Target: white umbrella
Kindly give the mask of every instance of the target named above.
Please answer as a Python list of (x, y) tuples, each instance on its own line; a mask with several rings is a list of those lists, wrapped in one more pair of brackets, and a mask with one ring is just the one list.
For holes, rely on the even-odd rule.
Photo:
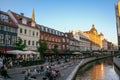
[(27, 59), (31, 58), (29, 57), (33, 58), (33, 54), (36, 55), (37, 53), (33, 51), (29, 51), (31, 50), (27, 51), (24, 51), (25, 57)]
[(24, 52), (19, 50), (13, 50), (9, 51), (6, 51), (6, 53), (11, 54), (15, 54), (16, 55), (20, 54), (24, 54)]
[(24, 51), (25, 54), (38, 54), (36, 52), (32, 51)]

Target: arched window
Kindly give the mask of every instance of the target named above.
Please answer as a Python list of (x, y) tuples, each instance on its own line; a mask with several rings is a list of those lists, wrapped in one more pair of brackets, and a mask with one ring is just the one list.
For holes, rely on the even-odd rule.
[(28, 45), (30, 45), (30, 39), (28, 42)]
[(27, 30), (25, 28), (24, 33), (25, 34), (27, 34)]
[(20, 28), (20, 33), (22, 33), (22, 28)]
[(38, 32), (36, 32), (36, 36), (38, 36)]

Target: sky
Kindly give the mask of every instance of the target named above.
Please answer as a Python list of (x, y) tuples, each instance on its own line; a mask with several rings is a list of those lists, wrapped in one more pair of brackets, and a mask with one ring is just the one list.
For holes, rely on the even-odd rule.
[(22, 13), (24, 13), (25, 16), (30, 17), (31, 17), (32, 13), (32, 9), (34, 8), (35, 14), (35, 20), (38, 24), (46, 26), (50, 28), (52, 28), (58, 30), (62, 32), (68, 32), (72, 30), (74, 30), (89, 31), (94, 23), (95, 27), (96, 28), (98, 33), (102, 32), (107, 40), (116, 44), (117, 42), (117, 36), (116, 23), (115, 10), (114, 5), (117, 4), (118, 0), (0, 0), (0, 10), (5, 11), (11, 10), (19, 14)]

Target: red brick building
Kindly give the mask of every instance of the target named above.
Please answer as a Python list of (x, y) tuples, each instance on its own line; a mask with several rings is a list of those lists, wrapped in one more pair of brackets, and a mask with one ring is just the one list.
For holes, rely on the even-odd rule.
[[(42, 25), (39, 25), (39, 28), (40, 28), (40, 41), (46, 41), (48, 47), (48, 50), (46, 51), (46, 53), (53, 53), (52, 49), (54, 48), (54, 45), (58, 45), (58, 50), (59, 50), (59, 53), (63, 53), (66, 50), (66, 45), (67, 43), (66, 43), (66, 37), (67, 37), (66, 34), (64, 34), (63, 32), (60, 32), (60, 31), (51, 28), (49, 28)], [(65, 37), (66, 36), (66, 37)]]

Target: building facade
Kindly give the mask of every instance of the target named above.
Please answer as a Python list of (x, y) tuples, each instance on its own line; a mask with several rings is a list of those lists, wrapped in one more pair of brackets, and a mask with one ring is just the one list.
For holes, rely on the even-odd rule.
[[(40, 41), (46, 41), (48, 47), (48, 50), (46, 51), (46, 53), (53, 53), (52, 49), (54, 48), (55, 45), (57, 45), (58, 46), (59, 53), (63, 53), (66, 50), (66, 45), (67, 43), (66, 43), (66, 38), (67, 36), (63, 32), (60, 32), (61, 31), (55, 30), (55, 29), (52, 29), (42, 25), (39, 25), (39, 28), (40, 28), (40, 33), (41, 35), (40, 35)], [(66, 36), (66, 37), (65, 37)]]
[(72, 30), (71, 32), (74, 38), (79, 41), (79, 50), (82, 51), (89, 51), (90, 49), (90, 40), (89, 39), (82, 31), (78, 30)]
[(0, 53), (6, 53), (6, 51), (11, 50), (15, 48), (15, 43), (17, 39), (17, 31), (18, 27), (17, 26), (6, 12), (0, 11)]
[(119, 0), (117, 5), (115, 5), (116, 20), (116, 22), (117, 32), (118, 44), (118, 48), (120, 51), (120, 2)]
[[(94, 24), (93, 24), (91, 29), (88, 31), (83, 32), (88, 36), (90, 41), (91, 41), (91, 49), (94, 50), (100, 50), (102, 47), (101, 35), (99, 34), (98, 33), (94, 26)], [(103, 36), (103, 35), (102, 34), (102, 36)], [(93, 48), (93, 46), (94, 46), (94, 47)]]
[(18, 36), (16, 37), (20, 37), (23, 41), (26, 46), (25, 50), (36, 50), (37, 48), (37, 41), (39, 41), (40, 37), (40, 32), (37, 25), (35, 21), (34, 10), (32, 13), (32, 18), (29, 18), (25, 16), (24, 15), (23, 13), (19, 14), (16, 13), (9, 10), (8, 13), (13, 20), (17, 25), (18, 27), (18, 32), (17, 30)]

